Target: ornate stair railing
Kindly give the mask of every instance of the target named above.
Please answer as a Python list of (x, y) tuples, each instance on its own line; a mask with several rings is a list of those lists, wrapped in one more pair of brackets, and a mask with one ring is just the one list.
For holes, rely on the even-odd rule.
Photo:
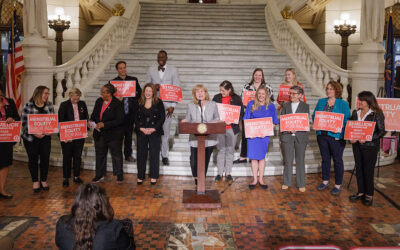
[(63, 97), (64, 89), (61, 83), (65, 80), (67, 91), (73, 87), (80, 88), (83, 94), (97, 83), (99, 77), (109, 65), (118, 51), (121, 49), (128, 48), (134, 38), (140, 18), (140, 6), (138, 0), (130, 0), (123, 16), (112, 16), (107, 22), (85, 46), (85, 47), (70, 60), (64, 64), (54, 67), (53, 75), (57, 82), (55, 103), (57, 107), (66, 97)]
[(266, 23), (268, 31), (274, 46), (278, 50), (286, 54), (290, 59), (302, 76), (312, 88), (313, 94), (320, 96), (325, 96), (325, 87), (329, 80), (339, 80), (343, 85), (343, 99), (348, 99), (347, 86), (350, 80), (350, 71), (342, 69), (333, 62), (309, 37), (295, 20), (287, 19), (283, 19), (277, 6), (275, 0), (267, 0), (265, 10)]

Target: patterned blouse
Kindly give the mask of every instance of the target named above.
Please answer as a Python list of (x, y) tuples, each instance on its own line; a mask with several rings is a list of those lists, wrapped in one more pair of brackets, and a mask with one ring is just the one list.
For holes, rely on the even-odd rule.
[[(31, 142), (33, 141), (35, 137), (31, 134), (28, 133), (28, 125), (27, 127), (28, 121), (28, 115), (31, 114), (38, 114), (40, 113), (39, 109), (35, 106), (34, 102), (30, 101), (26, 103), (23, 109), (21, 117), (22, 125), (22, 138), (26, 140)], [(43, 111), (48, 114), (54, 114), (54, 108), (53, 103), (49, 102), (43, 107)]]

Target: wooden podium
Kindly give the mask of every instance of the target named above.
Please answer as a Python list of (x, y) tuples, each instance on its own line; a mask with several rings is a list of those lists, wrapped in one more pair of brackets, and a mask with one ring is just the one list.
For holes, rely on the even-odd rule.
[(199, 123), (179, 122), (179, 134), (194, 134), (197, 138), (198, 145), (197, 152), (197, 190), (183, 190), (183, 200), (182, 200), (184, 208), (221, 208), (221, 203), (219, 194), (217, 190), (205, 190), (205, 142), (207, 135), (212, 134), (221, 134), (225, 133), (225, 122), (211, 123)]

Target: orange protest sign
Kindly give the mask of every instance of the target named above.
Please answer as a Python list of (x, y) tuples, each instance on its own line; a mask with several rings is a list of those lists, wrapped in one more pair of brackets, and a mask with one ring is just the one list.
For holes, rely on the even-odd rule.
[(0, 121), (0, 142), (18, 142), (20, 141), (21, 127), (21, 123), (20, 121), (9, 123), (8, 123), (5, 121)]
[(117, 92), (113, 95), (116, 97), (135, 97), (136, 95), (136, 81), (110, 81), (110, 82), (117, 90)]
[(236, 105), (232, 105), (226, 104), (217, 103), (217, 106), (221, 122), (222, 121), (224, 121), (228, 123), (238, 124), (239, 122), (241, 107)]
[(278, 97), (280, 102), (289, 102), (290, 100), (290, 89), (292, 86), (285, 85), (281, 84), (279, 88), (279, 92)]
[(292, 114), (282, 115), (280, 117), (280, 130), (281, 132), (288, 131), (310, 131), (309, 122), (309, 115), (306, 113), (296, 113)]
[(358, 140), (371, 141), (372, 139), (373, 134), (375, 126), (375, 122), (365, 121), (348, 121), (346, 125), (344, 139), (347, 140)]
[(247, 106), (250, 101), (255, 99), (255, 95), (256, 91), (244, 91), (243, 93), (243, 97), (242, 102), (244, 106)]
[(87, 122), (86, 120), (83, 120), (79, 121), (63, 122), (59, 123), (60, 135), (60, 140), (63, 141), (68, 141), (72, 140), (79, 139), (87, 138)]
[(246, 138), (262, 137), (269, 136), (273, 136), (274, 134), (273, 129), (274, 123), (273, 125), (272, 117), (268, 117), (264, 118), (250, 119), (244, 120)]
[(164, 101), (183, 102), (182, 92), (182, 88), (178, 86), (173, 85), (161, 84), (160, 87), (160, 99)]
[(342, 130), (343, 124), (344, 114), (329, 112), (316, 111), (315, 116), (313, 128), (314, 130), (318, 130), (329, 131), (335, 133), (340, 133)]
[(31, 134), (42, 134), (47, 133), (49, 134), (58, 132), (58, 115), (56, 114), (29, 114), (28, 117), (28, 133)]
[(400, 131), (400, 99), (394, 98), (377, 98), (377, 101), (379, 105), (383, 111), (385, 118), (385, 130), (388, 131)]

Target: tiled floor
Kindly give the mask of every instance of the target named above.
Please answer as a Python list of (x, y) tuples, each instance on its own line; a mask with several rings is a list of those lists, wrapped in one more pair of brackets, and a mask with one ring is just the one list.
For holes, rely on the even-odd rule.
[[(136, 186), (136, 175), (126, 174), (124, 184), (116, 184), (114, 179), (110, 176), (101, 184), (106, 188), (117, 218), (131, 218), (135, 224), (135, 240), (139, 249), (205, 249), (276, 249), (280, 246), (298, 244), (336, 245), (346, 250), (353, 246), (397, 246), (400, 242), (400, 211), (379, 193), (375, 194), (373, 207), (366, 207), (359, 203), (353, 204), (348, 201), (348, 196), (355, 192), (356, 181), (354, 177), (349, 191), (344, 189), (339, 197), (334, 197), (327, 191), (320, 192), (315, 189), (320, 180), (319, 174), (307, 174), (307, 192), (301, 193), (295, 188), (281, 191), (282, 176), (264, 177), (270, 187), (266, 191), (258, 187), (253, 191), (248, 190), (249, 177), (234, 177), (234, 181), (230, 186), (227, 182), (215, 183), (212, 177), (207, 178), (207, 188), (217, 189), (221, 193), (222, 209), (184, 209), (181, 202), (183, 189), (194, 188), (192, 178), (186, 177), (162, 176), (156, 186), (151, 186), (148, 179), (142, 186)], [(2, 230), (1, 218), (21, 216), (25, 218), (34, 217), (30, 226), (16, 238), (15, 249), (52, 249), (56, 247), (54, 243), (55, 225), (58, 217), (69, 212), (77, 185), (72, 184), (69, 188), (62, 188), (61, 183), (62, 170), (52, 166), (49, 173), (50, 191), (37, 194), (32, 193), (29, 171), (26, 164), (16, 162), (10, 171), (8, 182), (8, 190), (16, 196), (11, 200), (0, 200), (0, 234)], [(400, 206), (400, 164), (380, 168), (380, 178), (376, 180), (377, 188)], [(90, 181), (94, 173), (90, 171), (82, 171), (82, 178), (86, 181)], [(345, 173), (344, 182), (346, 187), (350, 177), (350, 173)]]

